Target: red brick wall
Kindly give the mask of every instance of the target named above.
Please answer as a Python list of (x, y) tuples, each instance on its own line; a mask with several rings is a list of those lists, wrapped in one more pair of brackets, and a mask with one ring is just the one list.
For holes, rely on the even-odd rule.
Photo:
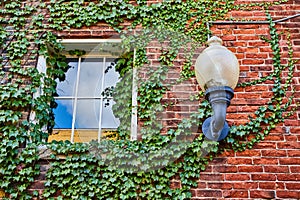
[[(211, 162), (205, 171), (201, 173), (197, 188), (192, 189), (193, 199), (300, 199), (300, 113), (298, 108), (296, 113), (288, 119), (282, 124), (277, 125), (275, 129), (271, 131), (270, 135), (266, 137), (264, 141), (257, 144), (251, 150), (247, 150), (243, 152), (236, 152), (230, 151), (222, 154)], [(228, 25), (216, 24), (211, 27), (212, 32), (222, 38), (225, 45), (238, 57), (240, 65), (240, 82), (250, 80), (256, 79), (267, 74), (273, 70), (269, 45), (262, 41), (259, 36), (268, 34), (268, 24), (252, 24), (236, 24)], [(229, 112), (228, 119), (229, 124), (237, 124), (244, 123), (248, 115), (252, 114), (259, 105), (263, 105), (269, 99), (272, 94), (270, 84), (266, 83), (255, 86), (243, 88), (237, 88), (231, 105), (228, 109)], [(291, 35), (295, 59), (300, 59), (300, 17), (276, 24), (279, 31), (289, 32)], [(275, 20), (299, 13), (300, 9), (300, 4), (299, 0), (295, 0), (283, 5), (272, 7), (270, 11)], [(250, 12), (242, 11), (233, 11), (230, 16), (257, 20), (264, 20), (265, 13), (259, 11)], [(300, 62), (298, 61), (296, 65), (293, 81), (296, 91), (294, 100), (299, 102), (300, 96)], [(281, 36), (282, 53), (283, 57), (287, 56), (286, 33)], [(281, 62), (286, 63), (286, 57)]]

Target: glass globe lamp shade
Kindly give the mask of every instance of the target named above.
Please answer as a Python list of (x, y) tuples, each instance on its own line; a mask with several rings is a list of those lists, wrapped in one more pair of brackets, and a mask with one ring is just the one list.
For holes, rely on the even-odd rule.
[(227, 86), (233, 89), (236, 87), (238, 81), (239, 75), (239, 65), (238, 61), (236, 57), (232, 52), (222, 45), (222, 40), (215, 36), (214, 36), (207, 41), (209, 46), (200, 54), (196, 61), (195, 68), (196, 78), (200, 86), (203, 91), (211, 87), (222, 86)]

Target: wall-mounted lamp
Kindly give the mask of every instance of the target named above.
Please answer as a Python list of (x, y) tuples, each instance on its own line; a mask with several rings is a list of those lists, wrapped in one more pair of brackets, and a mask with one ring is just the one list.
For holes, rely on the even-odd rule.
[(224, 139), (228, 135), (229, 127), (226, 121), (226, 108), (230, 105), (230, 101), (233, 97), (234, 93), (233, 90), (236, 86), (238, 81), (239, 75), (239, 66), (238, 61), (236, 57), (232, 52), (222, 45), (222, 40), (216, 36), (212, 36), (207, 42), (209, 47), (204, 50), (199, 56), (196, 61), (195, 69), (196, 75), (197, 80), (202, 90), (205, 91), (205, 97), (210, 103), (212, 107), (213, 113), (212, 117), (207, 118), (204, 122), (202, 126), (202, 130), (204, 134), (209, 140), (220, 141)]

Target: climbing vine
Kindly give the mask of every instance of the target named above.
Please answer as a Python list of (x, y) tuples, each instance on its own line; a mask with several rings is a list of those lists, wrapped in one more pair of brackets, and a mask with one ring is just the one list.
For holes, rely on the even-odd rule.
[[(285, 0), (271, 3), (237, 4), (233, 0), (199, 1), (190, 0), (184, 1), (178, 0), (149, 4), (145, 0), (129, 1), (74, 1), (52, 0), (46, 3), (37, 1), (4, 0), (0, 13), (0, 53), (1, 80), (0, 91), (0, 189), (6, 193), (6, 197), (12, 199), (30, 199), (41, 195), (36, 191), (28, 191), (40, 172), (39, 159), (39, 146), (45, 145), (54, 152), (51, 156), (51, 166), (46, 176), (45, 189), (41, 198), (77, 199), (187, 199), (191, 197), (190, 188), (197, 186), (195, 179), (199, 178), (200, 172), (215, 155), (227, 149), (242, 151), (263, 140), (276, 125), (291, 115), (294, 110), (289, 110), (292, 103), (293, 94), (286, 99), (292, 81), (294, 66), (293, 53), (290, 42), (288, 64), (282, 65), (279, 43), (279, 35), (269, 12), (266, 16), (270, 23), (270, 37), (262, 37), (264, 41), (270, 44), (273, 52), (273, 73), (254, 81), (240, 83), (238, 87), (248, 87), (269, 81), (273, 82), (273, 95), (267, 105), (258, 108), (254, 117), (249, 117), (249, 123), (231, 127), (229, 135), (222, 144), (206, 140), (202, 134), (190, 141), (188, 139), (192, 134), (192, 127), (199, 127), (211, 113), (209, 102), (202, 100), (202, 93), (190, 99), (201, 100), (198, 111), (191, 114), (189, 118), (180, 121), (175, 129), (169, 129), (165, 135), (160, 134), (162, 127), (156, 114), (173, 105), (163, 105), (161, 102), (165, 94), (171, 87), (166, 82), (167, 73), (174, 65), (174, 61), (182, 48), (186, 52), (179, 82), (193, 77), (192, 58), (197, 48), (203, 45), (211, 31), (207, 29), (206, 24), (226, 17), (227, 12), (234, 10), (260, 8), (266, 10), (270, 6), (286, 2)], [(53, 96), (56, 95), (56, 79), (63, 81), (69, 67), (62, 52), (64, 48), (54, 33), (58, 31), (69, 31), (95, 25), (99, 22), (104, 22), (121, 34), (126, 52), (116, 61), (116, 68), (122, 77), (113, 94), (115, 100), (114, 113), (121, 121), (117, 141), (105, 140), (99, 143), (82, 144), (58, 141), (47, 143), (47, 138), (54, 126), (54, 117), (52, 109), (56, 107)], [(144, 125), (141, 130), (143, 141), (129, 141), (130, 132), (131, 102), (132, 75), (133, 66), (138, 69), (149, 65), (146, 48), (154, 40), (162, 43), (168, 41), (169, 48), (160, 48), (159, 65), (147, 70), (148, 79), (139, 84), (138, 109), (139, 116)], [(39, 72), (35, 65), (40, 55), (46, 59), (47, 67), (44, 73)], [(180, 188), (170, 188), (170, 180), (178, 175), (182, 183)], [(143, 27), (137, 36), (131, 32), (138, 27)], [(283, 70), (288, 70), (288, 74), (283, 83), (282, 77)], [(59, 155), (67, 156), (63, 161)], [(82, 51), (74, 51), (75, 56)], [(50, 17), (45, 17), (44, 13), (48, 13)], [(248, 135), (255, 136), (247, 140)], [(152, 153), (159, 150), (159, 155)], [(131, 51), (135, 47), (135, 52)]]

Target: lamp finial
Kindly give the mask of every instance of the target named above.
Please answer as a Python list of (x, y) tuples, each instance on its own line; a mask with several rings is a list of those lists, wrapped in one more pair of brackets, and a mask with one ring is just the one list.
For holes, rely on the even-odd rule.
[(207, 42), (207, 43), (209, 46), (214, 45), (222, 45), (222, 41), (223, 43), (222, 39), (218, 38), (220, 37), (214, 36), (210, 38)]

